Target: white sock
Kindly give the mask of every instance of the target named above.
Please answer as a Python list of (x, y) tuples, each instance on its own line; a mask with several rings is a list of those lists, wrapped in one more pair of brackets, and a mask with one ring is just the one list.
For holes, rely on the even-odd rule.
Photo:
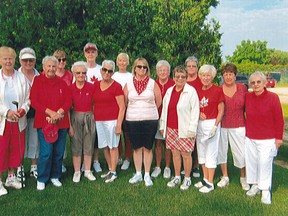
[(150, 173), (149, 172), (145, 172), (144, 179), (146, 176), (150, 176)]
[(136, 175), (141, 175), (142, 177), (142, 175), (141, 171), (136, 171)]

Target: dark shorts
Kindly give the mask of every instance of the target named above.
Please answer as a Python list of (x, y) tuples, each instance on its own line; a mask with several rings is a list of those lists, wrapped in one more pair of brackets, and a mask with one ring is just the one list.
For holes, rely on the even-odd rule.
[(144, 147), (147, 149), (151, 150), (155, 139), (155, 135), (157, 131), (158, 124), (158, 120), (146, 120), (144, 121), (126, 121), (127, 129), (132, 145), (133, 149)]

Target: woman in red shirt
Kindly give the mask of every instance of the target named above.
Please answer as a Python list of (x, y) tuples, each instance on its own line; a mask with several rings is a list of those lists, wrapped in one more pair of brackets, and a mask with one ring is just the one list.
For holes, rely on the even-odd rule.
[(74, 173), (73, 178), (73, 182), (77, 183), (80, 182), (81, 174), (80, 170), (82, 151), (84, 155), (83, 165), (84, 173), (84, 177), (91, 181), (97, 180), (90, 170), (91, 166), (92, 159), (92, 155), (94, 148), (95, 135), (96, 135), (95, 127), (95, 123), (93, 113), (93, 103), (92, 96), (94, 92), (94, 85), (86, 81), (87, 67), (87, 63), (83, 61), (79, 61), (74, 63), (71, 69), (75, 77), (75, 81), (70, 87), (72, 98), (72, 104), (73, 108), (71, 114), (69, 134), (71, 137), (71, 147), (73, 159)]
[(199, 191), (203, 193), (208, 193), (214, 190), (214, 185), (213, 183), (215, 170), (217, 166), (217, 160), (218, 150), (220, 135), (220, 124), (224, 111), (224, 96), (223, 92), (221, 88), (213, 84), (212, 82), (217, 73), (216, 68), (212, 65), (203, 65), (199, 70), (199, 76), (201, 81), (203, 85), (201, 89), (199, 89), (198, 94), (199, 99), (200, 103), (200, 118), (197, 131), (197, 138), (198, 161), (202, 166), (203, 176), (203, 180), (195, 184), (195, 187), (199, 188)]
[(218, 156), (218, 164), (220, 164), (221, 170), (223, 175), (221, 179), (217, 184), (218, 187), (224, 187), (229, 184), (229, 180), (227, 168), (228, 142), (229, 142), (231, 149), (233, 157), (234, 165), (240, 169), (240, 181), (243, 190), (249, 190), (250, 188), (246, 181), (245, 164), (245, 143), (244, 145), (245, 137), (245, 118), (244, 114), (245, 106), (245, 96), (247, 92), (247, 88), (244, 84), (236, 83), (237, 67), (233, 64), (226, 64), (222, 69), (222, 74), (224, 82), (222, 89), (225, 96), (225, 110), (224, 115), (222, 119), (221, 126), (220, 138)]
[[(69, 127), (68, 111), (70, 108), (72, 103), (71, 96), (69, 89), (65, 82), (56, 76), (56, 72), (58, 64), (58, 60), (53, 56), (46, 56), (43, 60), (43, 71), (41, 75), (34, 78), (34, 81), (30, 93), (31, 105), (36, 111), (34, 123), (34, 128), (37, 128), (37, 131), (40, 144), (40, 149), (38, 161), (38, 167), (37, 190), (45, 190), (45, 185), (50, 179), (53, 185), (60, 188), (62, 184), (60, 181), (62, 170), (62, 164), (64, 151), (66, 143), (67, 130)], [(43, 130), (48, 123), (51, 124), (57, 124), (58, 128), (58, 137), (55, 142), (47, 140), (44, 135)]]
[(252, 185), (251, 189), (246, 194), (249, 196), (254, 196), (262, 190), (262, 197), (261, 202), (265, 204), (271, 204), (271, 194), (270, 192), (272, 184), (272, 174), (273, 158), (277, 155), (277, 151), (283, 141), (284, 122), (282, 110), (279, 98), (276, 94), (268, 91), (265, 87), (267, 81), (265, 75), (261, 72), (254, 72), (249, 79), (249, 83), (252, 88), (253, 92), (248, 93), (246, 96), (246, 102), (245, 106), (246, 114), (246, 129), (245, 152), (247, 183)]
[(96, 126), (98, 138), (98, 147), (103, 149), (104, 155), (108, 164), (109, 170), (106, 174), (101, 175), (102, 178), (106, 178), (105, 183), (113, 182), (117, 177), (116, 170), (119, 157), (118, 147), (121, 133), (121, 127), (124, 116), (125, 110), (124, 95), (121, 84), (120, 84), (112, 79), (112, 76), (115, 70), (115, 63), (111, 60), (104, 60), (102, 63), (102, 67), (100, 71), (102, 76), (102, 80), (95, 83), (95, 90), (93, 95), (94, 107), (94, 118), (96, 122)]

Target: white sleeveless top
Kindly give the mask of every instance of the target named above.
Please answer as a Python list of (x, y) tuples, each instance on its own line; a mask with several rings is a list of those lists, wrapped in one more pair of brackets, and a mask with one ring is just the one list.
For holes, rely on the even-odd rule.
[(155, 101), (154, 89), (155, 81), (152, 79), (150, 77), (146, 88), (139, 96), (134, 86), (133, 82), (133, 78), (130, 78), (127, 82), (128, 98), (128, 102), (126, 114), (126, 120), (129, 121), (133, 121), (154, 120), (158, 120), (159, 118), (157, 107)]

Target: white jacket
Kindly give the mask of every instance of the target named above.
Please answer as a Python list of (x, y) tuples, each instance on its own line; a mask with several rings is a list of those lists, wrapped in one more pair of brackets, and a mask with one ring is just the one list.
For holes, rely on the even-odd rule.
[[(30, 105), (29, 93), (30, 89), (26, 79), (24, 75), (18, 71), (14, 71), (14, 75), (13, 80), (14, 83), (17, 88), (17, 92), (16, 93), (18, 97), (18, 109), (22, 108), (23, 109), (27, 112), (28, 112)], [(5, 90), (5, 80), (2, 75), (2, 69), (0, 69), (0, 135), (3, 135), (5, 127), (5, 122), (7, 114), (9, 109), (6, 105), (4, 100)], [(22, 131), (26, 128), (27, 124), (27, 120), (26, 115), (21, 118), (20, 119), (18, 123), (19, 127), (19, 130)]]
[[(198, 95), (196, 91), (193, 87), (186, 83), (183, 90), (181, 94), (177, 105), (178, 123), (178, 133), (180, 138), (188, 138), (188, 131), (192, 132), (196, 135), (199, 117), (200, 112)], [(166, 137), (167, 125), (167, 121), (168, 107), (172, 93), (172, 91), (175, 85), (168, 89), (164, 97), (163, 102), (162, 112), (160, 120), (160, 130), (164, 130), (164, 132), (163, 136)]]

